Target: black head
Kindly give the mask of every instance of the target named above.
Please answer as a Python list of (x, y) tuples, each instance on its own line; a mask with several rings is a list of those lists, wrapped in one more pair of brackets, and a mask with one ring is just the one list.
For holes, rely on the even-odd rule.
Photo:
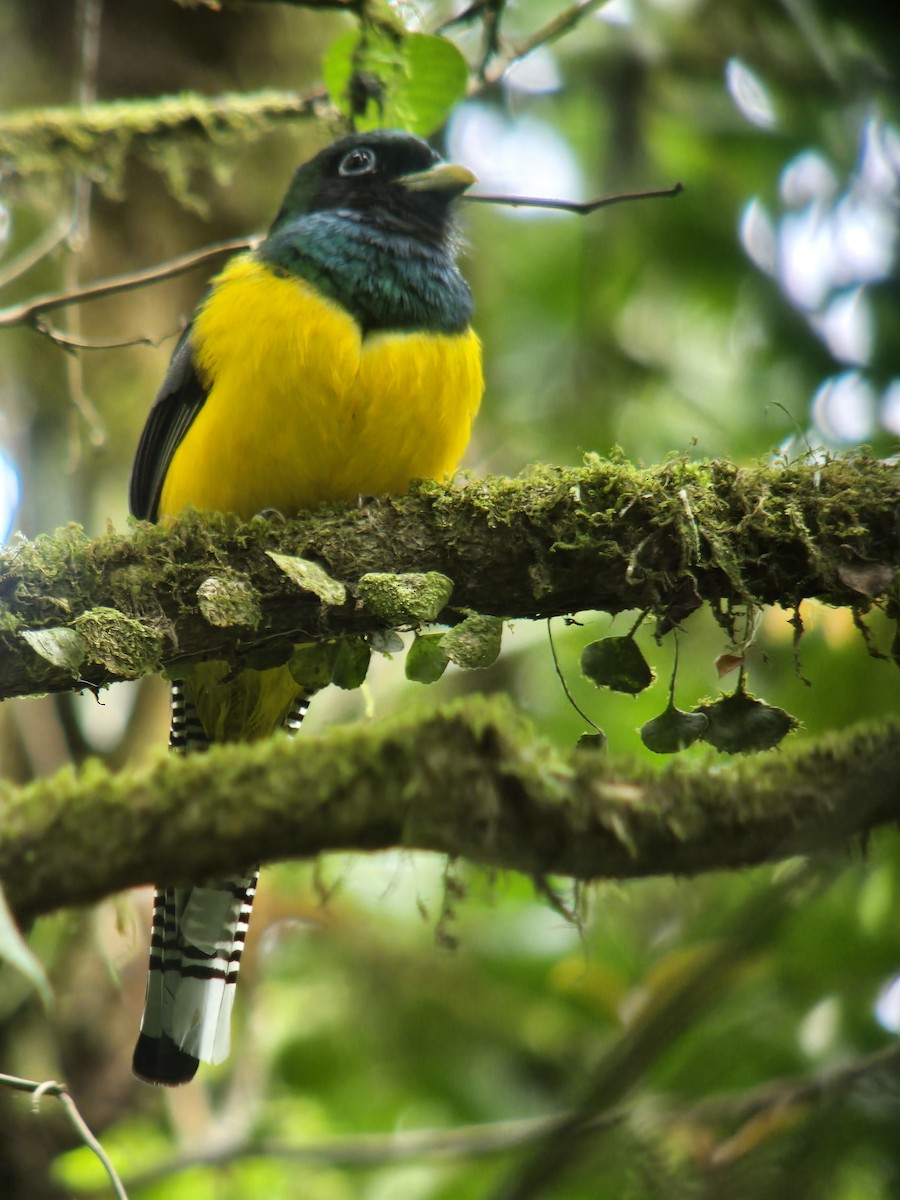
[(450, 203), (476, 181), (474, 174), (464, 167), (445, 162), (426, 142), (403, 131), (381, 131), (345, 136), (326, 148), (297, 170), (270, 233), (297, 217), (320, 211), (346, 210), (369, 215), (376, 221), (430, 240), (442, 240), (448, 228)]

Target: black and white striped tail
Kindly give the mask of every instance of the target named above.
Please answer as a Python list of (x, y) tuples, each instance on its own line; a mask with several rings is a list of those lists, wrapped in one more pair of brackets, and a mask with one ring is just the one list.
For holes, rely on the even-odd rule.
[[(150, 1083), (173, 1086), (192, 1080), (200, 1061), (218, 1063), (227, 1057), (230, 1045), (230, 1022), (236, 983), (258, 877), (257, 869), (188, 888), (159, 889), (155, 898), (146, 999), (140, 1033), (133, 1057), (133, 1069), (138, 1078)], [(178, 752), (208, 749), (209, 740), (180, 680), (172, 685), (172, 723), (169, 746)], [(308, 710), (309, 700), (300, 697), (284, 721), (285, 729), (295, 734)]]

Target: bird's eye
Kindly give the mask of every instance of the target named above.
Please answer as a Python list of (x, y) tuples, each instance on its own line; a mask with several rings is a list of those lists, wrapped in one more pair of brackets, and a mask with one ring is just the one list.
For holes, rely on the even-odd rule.
[(374, 151), (367, 147), (357, 147), (347, 153), (339, 164), (339, 174), (343, 176), (355, 176), (370, 173), (376, 168), (376, 157)]

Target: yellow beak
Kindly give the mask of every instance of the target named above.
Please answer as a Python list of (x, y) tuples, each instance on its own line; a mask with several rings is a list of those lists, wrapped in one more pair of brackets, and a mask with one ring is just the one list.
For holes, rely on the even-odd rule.
[(477, 182), (477, 177), (466, 167), (453, 163), (438, 163), (426, 170), (401, 177), (396, 181), (411, 191), (439, 192), (459, 195)]

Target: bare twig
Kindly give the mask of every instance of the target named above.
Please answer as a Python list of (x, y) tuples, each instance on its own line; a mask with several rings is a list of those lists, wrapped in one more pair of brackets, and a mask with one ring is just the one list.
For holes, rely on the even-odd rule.
[[(68, 390), (72, 406), (70, 410), (68, 469), (73, 472), (81, 461), (82, 449), (80, 418), (87, 427), (91, 444), (96, 447), (104, 443), (107, 435), (104, 421), (86, 390), (82, 358), (70, 352), (65, 365)], [(79, 0), (75, 16), (80, 55), (75, 101), (82, 110), (88, 108), (96, 99), (103, 0)], [(73, 290), (80, 285), (80, 254), (90, 239), (93, 182), (84, 170), (75, 170), (72, 189), (72, 217), (67, 242), (70, 255), (64, 260), (63, 277), (66, 290)], [(80, 309), (75, 308), (66, 316), (67, 332), (76, 343), (80, 338), (82, 326)]]
[[(164, 263), (135, 272), (85, 285), (42, 294), (19, 304), (0, 309), (0, 329), (27, 324), (65, 348), (95, 348), (93, 345), (59, 332), (39, 320), (40, 314), (55, 308), (78, 304), (162, 281), (202, 266), (220, 255), (246, 250), (256, 243), (262, 235), (256, 234), (246, 238), (231, 239), (205, 247)], [(480, 194), (464, 196), (467, 201), (521, 207), (533, 207), (573, 212), (584, 216), (601, 208), (633, 200), (675, 196), (683, 192), (683, 184), (677, 183), (670, 188), (616, 194), (582, 202), (543, 198)], [(34, 247), (41, 257), (64, 239), (56, 234), (51, 242)], [(16, 263), (7, 280), (15, 278), (34, 263), (28, 260), (25, 266)], [(120, 345), (146, 344), (145, 338), (95, 347), (116, 348)]]
[(577, 703), (570, 689), (559, 662), (552, 631), (552, 619), (548, 617), (547, 622), (548, 640), (555, 672), (558, 678), (568, 702), (578, 715), (587, 722), (596, 733), (604, 737), (603, 731), (586, 713)]
[(475, 81), (470, 89), (470, 94), (477, 94), (486, 87), (498, 82), (509, 69), (537, 49), (563, 36), (579, 25), (581, 21), (601, 7), (605, 0), (580, 0), (557, 15), (525, 39), (509, 47), (505, 54), (496, 58), (490, 70), (485, 72), (483, 79)]
[(39, 314), (53, 309), (109, 296), (120, 292), (154, 284), (204, 265), (219, 256), (247, 249), (254, 244), (255, 237), (228, 240), (207, 246), (161, 264), (71, 289), (45, 293), (18, 304), (0, 310), (0, 328), (22, 325), (36, 325)]
[(67, 217), (55, 223), (19, 254), (6, 262), (0, 276), (0, 291), (26, 274), (35, 266), (67, 240), (71, 223)]
[(493, 1200), (534, 1200), (548, 1194), (548, 1188), (559, 1183), (585, 1151), (587, 1133), (592, 1147), (596, 1144), (597, 1130), (592, 1126), (598, 1115), (606, 1113), (622, 1102), (681, 1033), (698, 1023), (715, 999), (736, 979), (735, 966), (758, 949), (763, 939), (771, 935), (786, 918), (800, 890), (826, 882), (821, 870), (807, 866), (773, 884), (765, 895), (757, 893), (732, 917), (720, 940), (701, 956), (697, 966), (682, 974), (665, 993), (657, 994), (636, 1019), (602, 1057), (579, 1107), (555, 1121), (522, 1165), (514, 1169), (493, 1195)]
[(112, 1162), (84, 1119), (64, 1083), (53, 1081), (38, 1082), (10, 1075), (0, 1074), (0, 1086), (32, 1094), (32, 1108), (37, 1113), (41, 1099), (47, 1096), (52, 1096), (60, 1100), (70, 1122), (83, 1142), (97, 1157), (107, 1173), (116, 1196), (121, 1200), (128, 1200), (128, 1194)]
[[(250, 1157), (302, 1163), (318, 1163), (340, 1168), (358, 1169), (423, 1158), (471, 1160), (505, 1153), (532, 1144), (546, 1135), (572, 1113), (553, 1114), (444, 1129), (421, 1129), (384, 1133), (337, 1136), (304, 1143), (292, 1143), (250, 1136), (191, 1149), (128, 1179), (128, 1187), (136, 1192), (194, 1167), (221, 1167)], [(707, 1097), (694, 1104), (683, 1105), (666, 1096), (655, 1097), (652, 1105), (642, 1104), (641, 1121), (648, 1121), (648, 1112), (654, 1112), (653, 1124), (661, 1128), (699, 1124), (718, 1127), (752, 1119), (763, 1113), (801, 1105), (810, 1106), (847, 1095), (863, 1081), (900, 1065), (900, 1044), (893, 1043), (879, 1051), (850, 1059), (841, 1065), (807, 1075), (774, 1079), (744, 1091)], [(592, 1134), (620, 1125), (630, 1119), (631, 1108), (622, 1105), (595, 1115), (584, 1132)]]
[(109, 350), (129, 348), (136, 346), (146, 346), (158, 348), (167, 338), (177, 336), (177, 329), (156, 339), (145, 336), (137, 336), (117, 341), (97, 341), (69, 335), (56, 328), (47, 321), (38, 317), (33, 322), (34, 330), (62, 349), (74, 351), (85, 350)]
[(669, 188), (619, 193), (583, 202), (544, 198), (507, 196), (494, 194), (471, 194), (461, 197), (465, 201), (522, 207), (532, 207), (571, 212), (581, 215), (586, 215), (605, 207), (626, 202), (644, 199), (674, 197), (684, 192), (684, 185), (678, 182)]

